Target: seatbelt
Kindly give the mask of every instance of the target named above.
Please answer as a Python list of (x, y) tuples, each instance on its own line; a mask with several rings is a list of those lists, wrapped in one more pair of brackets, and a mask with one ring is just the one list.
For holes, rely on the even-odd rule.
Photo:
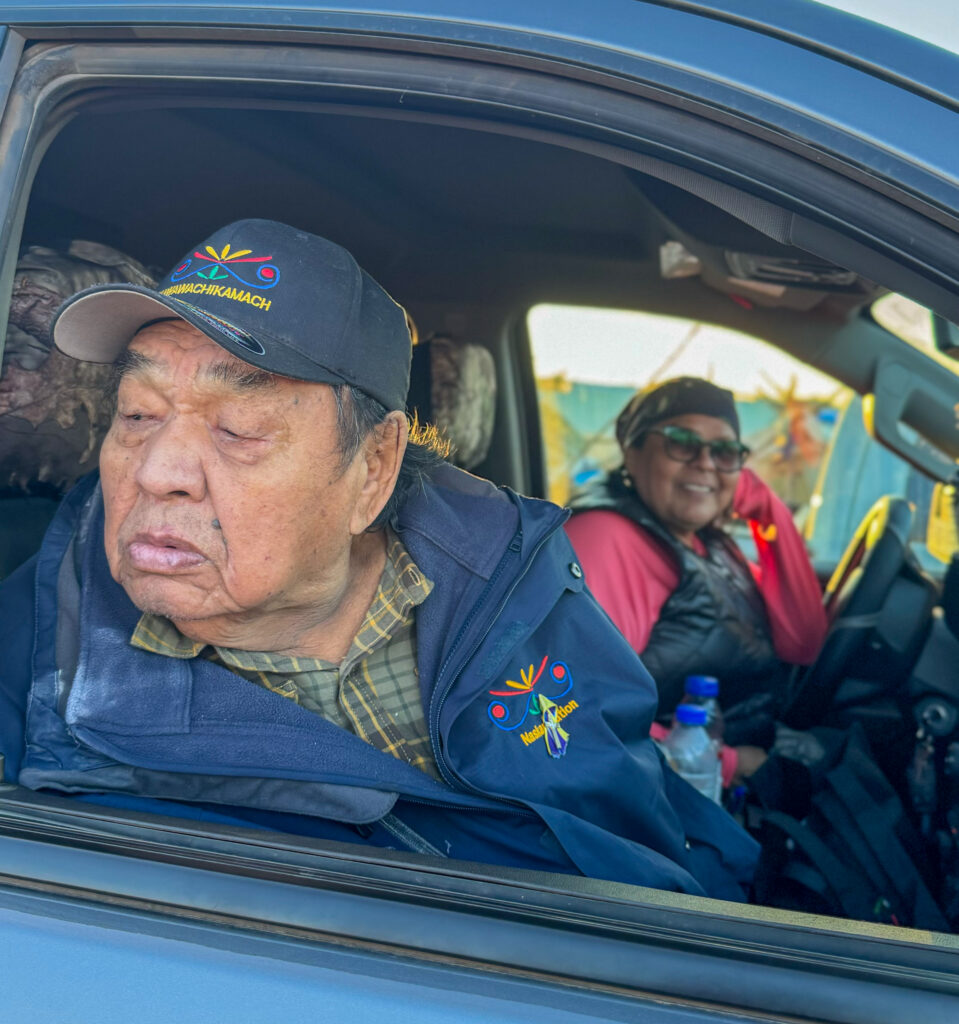
[[(896, 833), (896, 826), (904, 824), (902, 807), (883, 777), (882, 784), (890, 794), (881, 802), (867, 792), (860, 776), (862, 772), (873, 773), (879, 770), (857, 747), (848, 748), (840, 766), (827, 774), (826, 781), (840, 801), (862, 835), (861, 843), (868, 848), (870, 858), (888, 878), (902, 912), (911, 926), (949, 932), (950, 928), (930, 893), (913, 859), (905, 849)], [(872, 836), (881, 837), (880, 843), (872, 843)]]
[[(822, 898), (827, 898), (827, 892), (833, 896), (831, 903), (837, 903), (845, 915), (860, 920), (873, 920), (875, 901), (871, 893), (867, 892), (861, 877), (847, 867), (833, 851), (809, 828), (790, 816), (776, 811), (764, 814), (763, 821), (782, 831), (808, 858), (822, 879), (822, 884), (814, 884), (807, 871), (792, 872), (793, 879), (813, 891)], [(788, 878), (794, 865), (787, 865), (782, 874)]]

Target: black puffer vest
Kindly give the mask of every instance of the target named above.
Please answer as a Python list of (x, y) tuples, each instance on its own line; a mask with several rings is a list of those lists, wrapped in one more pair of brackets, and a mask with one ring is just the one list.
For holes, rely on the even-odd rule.
[(575, 513), (596, 509), (608, 509), (622, 514), (651, 534), (671, 554), (680, 574), (679, 584), (664, 605), (645, 649), (639, 653), (657, 684), (660, 699), (659, 716), (670, 715), (683, 695), (686, 675), (705, 674), (719, 678), (721, 703), (727, 708), (759, 692), (777, 691), (785, 670), (775, 655), (766, 610), (746, 560), (734, 542), (720, 529), (708, 528), (697, 532), (708, 553), (703, 557), (677, 540), (659, 522), (618, 471), (570, 502)]

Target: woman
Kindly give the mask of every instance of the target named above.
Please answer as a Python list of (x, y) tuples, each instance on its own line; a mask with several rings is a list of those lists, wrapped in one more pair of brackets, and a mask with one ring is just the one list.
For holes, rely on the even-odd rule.
[[(756, 475), (742, 466), (749, 449), (739, 441), (739, 421), (732, 393), (698, 378), (682, 377), (634, 396), (617, 419), (617, 439), (623, 453), (623, 466), (573, 503), (575, 514), (566, 527), (593, 593), (645, 663), (659, 687), (661, 714), (668, 716), (682, 698), (685, 676), (704, 673), (720, 678), (722, 706), (730, 707), (759, 692), (777, 692), (788, 664), (811, 664), (827, 631), (819, 584), (788, 509)], [(758, 565), (749, 563), (722, 527), (729, 514), (749, 522), (758, 551)]]

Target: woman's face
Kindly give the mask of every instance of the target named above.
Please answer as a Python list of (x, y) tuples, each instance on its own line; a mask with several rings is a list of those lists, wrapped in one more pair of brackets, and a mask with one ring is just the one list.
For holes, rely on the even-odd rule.
[[(648, 433), (638, 447), (630, 447), (624, 451), (625, 466), (640, 497), (664, 526), (680, 540), (688, 542), (693, 534), (726, 512), (731, 506), (740, 471), (719, 473), (707, 446), (703, 446), (693, 462), (680, 462), (666, 454), (666, 440), (660, 433)], [(736, 435), (731, 425), (723, 419), (701, 414), (685, 414), (658, 423), (652, 429), (657, 432), (669, 425), (695, 432), (703, 441), (736, 440)]]

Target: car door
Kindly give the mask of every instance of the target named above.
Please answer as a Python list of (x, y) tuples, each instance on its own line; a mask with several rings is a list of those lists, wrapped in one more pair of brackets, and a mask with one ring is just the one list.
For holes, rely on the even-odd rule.
[[(64, 3), (56, 6), (6, 5), (0, 84), (10, 94), (0, 127), (1, 287), (9, 288), (40, 165), (68, 125), (121, 112), (132, 135), (138, 111), (214, 103), (266, 146), (273, 137), (258, 111), (290, 109), (369, 117), (442, 126), (474, 136), (511, 137), (616, 165), (675, 186), (777, 241), (849, 266), (959, 321), (959, 167), (953, 145), (959, 110), (955, 57), (805, 4), (786, 5), (760, 23), (740, 4), (601, 2), (536, 12), (505, 4), (336, 5)], [(7, 777), (0, 789), (0, 929), (10, 965), (2, 996), (11, 1015), (81, 1020), (260, 1019), (353, 1015), (399, 1019), (678, 1019), (952, 1020), (957, 1008), (953, 937), (696, 899), (593, 880), (562, 878), (160, 817), (26, 790)], [(841, 344), (811, 353), (802, 329), (780, 328), (777, 341), (863, 393), (893, 357), (928, 386), (928, 400), (906, 403), (902, 419), (953, 459), (958, 455), (952, 373), (882, 345), (854, 359)], [(529, 359), (503, 335), (490, 342), (502, 374), (494, 448), (482, 471), (522, 492), (546, 493)], [(116, 172), (124, 141), (103, 133), (101, 202), (125, 204), (130, 226), (139, 207), (160, 209), (145, 222), (160, 244), (194, 189), (190, 135), (133, 198)], [(455, 251), (473, 253), (486, 284), (471, 295), (473, 310), (523, 305), (509, 225), (486, 224), (497, 258), (480, 261), (484, 242), (467, 223)], [(374, 238), (387, 224), (398, 238), (410, 225), (384, 200), (362, 239), (395, 278), (395, 289), (414, 293), (424, 260), (390, 262)], [(558, 261), (542, 264), (541, 290), (572, 291)], [(215, 170), (224, 194), (242, 167), (225, 159)], [(63, 163), (53, 182), (70, 192), (70, 167)], [(629, 271), (608, 261), (606, 284)], [(418, 298), (426, 316), (432, 299), (426, 287)], [(429, 153), (416, 151), (408, 163), (428, 163)], [(363, 185), (375, 202), (376, 174)], [(214, 126), (229, 149), (225, 120)]]

